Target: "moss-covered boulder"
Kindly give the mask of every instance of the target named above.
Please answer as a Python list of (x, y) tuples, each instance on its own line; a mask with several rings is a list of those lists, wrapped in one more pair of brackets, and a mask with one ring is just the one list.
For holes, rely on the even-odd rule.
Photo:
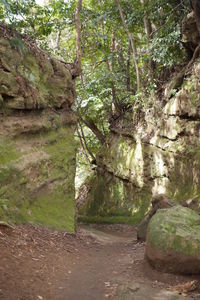
[(200, 216), (191, 209), (180, 206), (176, 206), (168, 209), (159, 210), (152, 218), (149, 224), (147, 232), (146, 257), (151, 264), (153, 266), (157, 269), (174, 273), (193, 274), (200, 272)]
[(61, 228), (73, 232), (75, 223), (75, 204), (74, 185), (76, 148), (74, 137), (76, 118), (71, 109), (74, 98), (74, 85), (71, 74), (66, 65), (50, 57), (45, 53), (39, 50), (36, 46), (22, 39), (20, 35), (11, 32), (6, 28), (0, 26), (0, 220), (9, 221), (15, 223), (24, 223), (29, 221), (57, 228)]

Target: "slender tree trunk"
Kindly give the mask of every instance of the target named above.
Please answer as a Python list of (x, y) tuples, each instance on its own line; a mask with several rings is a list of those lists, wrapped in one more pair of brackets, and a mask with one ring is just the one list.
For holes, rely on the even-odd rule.
[(129, 41), (127, 52), (127, 60), (125, 60), (123, 53), (123, 49), (120, 42), (119, 42), (116, 49), (117, 49), (118, 53), (118, 59), (121, 69), (121, 71), (125, 73), (125, 78), (124, 83), (126, 86), (126, 88), (127, 92), (131, 92), (130, 81), (131, 83), (130, 74), (130, 69), (131, 51), (131, 45)]
[[(151, 78), (152, 80), (154, 76), (155, 64), (150, 55), (149, 47), (152, 36), (152, 25), (150, 20), (146, 14), (145, 13), (144, 20), (144, 25), (146, 36), (147, 44), (147, 48), (149, 59), (149, 70)], [(141, 0), (141, 2), (143, 5), (144, 7), (147, 3), (148, 5), (148, 0)]]
[(75, 14), (75, 18), (76, 36), (76, 61), (75, 66), (72, 70), (72, 76), (76, 77), (80, 75), (82, 70), (81, 65), (82, 54), (81, 43), (81, 21), (80, 16), (82, 8), (82, 0), (78, 0), (76, 9)]
[(90, 160), (85, 148), (82, 138), (81, 134), (80, 134), (78, 126), (77, 127), (77, 132), (80, 142), (83, 152), (84, 155), (88, 163), (91, 164)]
[(115, 43), (115, 34), (116, 33), (112, 32), (112, 36), (111, 47), (111, 54), (112, 52), (111, 61), (111, 71), (113, 74), (114, 66), (114, 56), (113, 56), (115, 52), (116, 48)]
[[(113, 110), (118, 114), (122, 113), (121, 112), (121, 108), (117, 98), (116, 88), (114, 80), (113, 79), (111, 84), (112, 94), (112, 102), (114, 106), (115, 109)], [(110, 67), (110, 72), (113, 77), (114, 71), (114, 55), (116, 48), (115, 38), (115, 34), (113, 30), (112, 34), (111, 45), (111, 54), (112, 52)]]
[[(112, 79), (111, 83), (112, 99), (112, 107), (113, 105), (115, 109), (113, 109), (117, 111), (116, 112), (120, 114), (120, 108), (117, 101), (116, 94), (116, 90), (114, 81)], [(111, 64), (109, 61), (106, 55), (105, 56), (105, 61), (107, 68), (111, 75), (112, 76), (113, 76), (114, 62), (113, 57), (111, 60)], [(111, 53), (113, 54), (115, 50), (115, 36), (113, 31), (112, 35), (111, 48)], [(102, 33), (103, 37), (105, 34), (103, 21), (101, 24)], [(105, 40), (104, 42), (104, 49), (105, 47)]]
[(192, 8), (194, 11), (196, 22), (197, 28), (200, 36), (200, 1), (198, 0), (191, 0), (192, 6)]
[(130, 84), (131, 83), (130, 78), (130, 61), (131, 49), (131, 45), (129, 41), (128, 49), (128, 53), (127, 57), (128, 56), (127, 60), (126, 73), (126, 80), (127, 92), (130, 92), (131, 91)]
[(82, 138), (86, 149), (89, 154), (94, 162), (95, 158), (93, 154), (90, 150), (87, 144), (87, 143), (84, 133), (81, 123), (79, 121), (79, 125), (81, 132)]
[(118, 7), (121, 19), (123, 24), (124, 30), (125, 30), (127, 34), (131, 44), (133, 60), (135, 65), (136, 76), (137, 80), (137, 90), (139, 93), (140, 89), (140, 74), (138, 65), (137, 56), (137, 51), (135, 46), (135, 42), (133, 37), (130, 31), (129, 30), (125, 20), (123, 12), (121, 7), (120, 2), (119, 0), (115, 0), (116, 3)]

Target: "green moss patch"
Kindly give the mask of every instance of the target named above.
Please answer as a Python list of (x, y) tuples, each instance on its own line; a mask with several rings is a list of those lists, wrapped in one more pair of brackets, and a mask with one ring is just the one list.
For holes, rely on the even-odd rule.
[(147, 234), (147, 240), (153, 249), (158, 249), (165, 253), (179, 253), (180, 255), (191, 256), (199, 256), (200, 250), (200, 217), (197, 213), (190, 209), (183, 207), (179, 206), (175, 206), (175, 207), (168, 209), (159, 210), (152, 218), (149, 224)]
[(79, 219), (88, 222), (94, 222), (124, 223), (128, 223), (136, 224), (140, 222), (149, 209), (151, 196), (151, 192), (147, 190), (141, 190), (136, 188), (131, 184), (123, 181), (115, 177), (108, 173), (104, 173), (102, 176), (99, 172), (96, 177), (92, 177), (90, 184), (92, 187), (83, 206), (79, 210)]
[(0, 165), (5, 165), (19, 158), (19, 154), (16, 151), (14, 147), (12, 142), (10, 140), (4, 139), (0, 141)]
[[(43, 133), (39, 136), (29, 137), (36, 141), (37, 137), (40, 147), (32, 149), (34, 152), (23, 154), (16, 150), (26, 143), (26, 137), (15, 142), (20, 144), (15, 149), (15, 144), (10, 141), (1, 142), (0, 178), (0, 219), (8, 222), (17, 223), (22, 223), (31, 222), (55, 228), (63, 229), (72, 232), (75, 230), (75, 205), (74, 201), (75, 195), (74, 181), (75, 173), (75, 159), (76, 147), (73, 136), (74, 128), (70, 127), (67, 128), (61, 128), (56, 131), (52, 131), (48, 133)], [(25, 159), (26, 168), (20, 168)], [(41, 152), (42, 158), (38, 156), (37, 151)], [(35, 153), (38, 160), (33, 157)]]
[(43, 195), (37, 197), (31, 206), (29, 206), (30, 213), (29, 220), (35, 223), (48, 226), (52, 228), (62, 229), (67, 230), (70, 232), (75, 232), (75, 213), (74, 200), (72, 196), (70, 197), (61, 189), (63, 188), (58, 188), (57, 190), (51, 193), (46, 193)]

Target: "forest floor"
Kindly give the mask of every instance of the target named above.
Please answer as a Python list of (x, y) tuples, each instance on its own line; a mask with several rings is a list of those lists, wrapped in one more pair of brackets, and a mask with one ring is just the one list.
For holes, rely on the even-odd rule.
[(165, 300), (188, 299), (200, 299), (200, 288), (197, 283), (195, 291), (189, 292), (192, 280), (196, 280), (200, 283), (200, 277), (188, 277), (172, 275), (155, 271), (144, 260), (144, 243), (137, 242), (135, 229), (129, 226), (121, 225), (106, 225), (80, 226), (77, 235), (70, 235), (66, 233), (47, 229), (42, 227), (30, 225), (18, 226), (12, 229), (4, 226), (0, 226), (0, 300), (93, 300), (114, 299), (127, 300), (131, 299), (140, 300)]

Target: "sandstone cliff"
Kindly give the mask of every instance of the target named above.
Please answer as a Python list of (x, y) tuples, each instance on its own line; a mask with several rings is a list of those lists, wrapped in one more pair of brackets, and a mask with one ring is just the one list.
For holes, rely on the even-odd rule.
[(197, 61), (188, 71), (179, 90), (174, 90), (170, 92), (174, 95), (159, 111), (159, 104), (146, 111), (144, 118), (139, 116), (138, 121), (129, 114), (111, 128), (111, 132), (106, 144), (102, 149), (97, 159), (97, 174), (92, 180), (93, 186), (89, 192), (85, 203), (80, 210), (80, 215), (93, 220), (98, 215), (102, 216), (102, 220), (119, 221), (135, 223), (140, 221), (149, 208), (152, 194), (160, 193), (165, 194), (171, 198), (178, 201), (182, 201), (190, 199), (196, 203), (195, 208), (199, 210), (200, 190), (200, 88), (200, 61)]
[(0, 219), (17, 223), (21, 223), (29, 221), (58, 228), (64, 228), (70, 231), (74, 231), (74, 219), (75, 213), (74, 198), (75, 154), (74, 130), (76, 119), (71, 109), (74, 99), (74, 84), (69, 70), (64, 64), (50, 57), (28, 41), (0, 26)]

